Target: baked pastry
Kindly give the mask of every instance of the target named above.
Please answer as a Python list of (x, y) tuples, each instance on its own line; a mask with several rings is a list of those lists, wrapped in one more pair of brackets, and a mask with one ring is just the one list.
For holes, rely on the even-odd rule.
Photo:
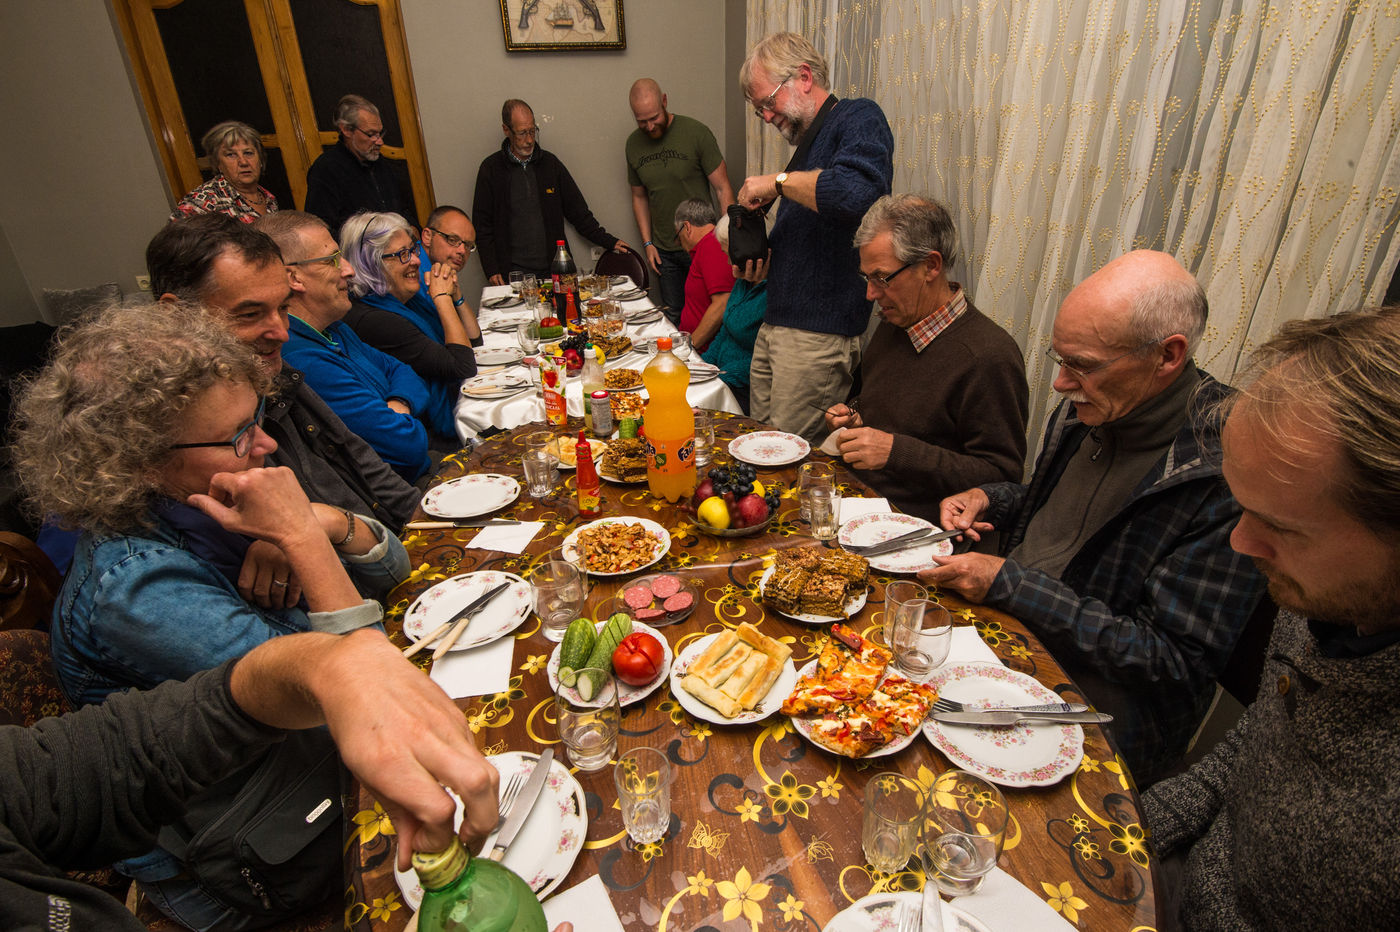
[(762, 587), (762, 598), (763, 602), (780, 612), (791, 614), (799, 613), (801, 594), (807, 582), (809, 572), (801, 567), (790, 564), (775, 564), (772, 572)]
[(608, 475), (624, 482), (644, 481), (647, 477), (647, 466), (645, 442), (638, 438), (620, 438), (610, 442), (602, 457), (602, 471)]
[(838, 618), (846, 618), (845, 606), (848, 591), (847, 580), (840, 576), (827, 572), (824, 563), (821, 568), (807, 576), (799, 596), (799, 613)]
[(775, 556), (775, 566), (789, 565), (799, 567), (810, 571), (818, 566), (820, 559), (819, 548), (807, 547), (793, 548), (778, 551)]
[(839, 575), (846, 580), (848, 591), (858, 591), (867, 588), (869, 563), (864, 557), (842, 550), (830, 550), (820, 556), (819, 561), (823, 572)]
[(788, 646), (760, 632), (750, 624), (744, 623), (736, 629), (722, 631), (691, 666), (680, 682), (687, 692), (709, 705), (726, 718), (733, 718), (745, 711), (756, 708), (777, 680), (792, 652)]

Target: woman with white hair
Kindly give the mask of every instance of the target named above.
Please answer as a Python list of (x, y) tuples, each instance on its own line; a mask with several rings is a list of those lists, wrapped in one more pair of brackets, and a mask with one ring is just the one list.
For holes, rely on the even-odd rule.
[(171, 222), (202, 213), (222, 213), (246, 223), (252, 223), (261, 216), (278, 210), (277, 198), (259, 183), (266, 165), (265, 153), (258, 132), (246, 123), (230, 120), (214, 125), (202, 138), (201, 145), (214, 171), (212, 178), (185, 194), (170, 217)]

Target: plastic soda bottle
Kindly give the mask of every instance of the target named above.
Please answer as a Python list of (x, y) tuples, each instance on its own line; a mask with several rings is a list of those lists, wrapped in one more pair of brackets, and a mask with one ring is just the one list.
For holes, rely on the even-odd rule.
[(643, 371), (643, 380), (649, 395), (645, 418), (645, 432), (649, 487), (652, 494), (671, 502), (693, 494), (697, 484), (694, 456), (694, 415), (686, 396), (689, 380), (689, 371), (686, 365), (671, 352), (672, 341), (668, 336), (657, 339), (657, 353)]
[(585, 424), (586, 430), (591, 433), (595, 433), (595, 427), (591, 402), (592, 393), (604, 388), (604, 364), (597, 349), (590, 341), (585, 346), (583, 353), (583, 367), (580, 374), (583, 388)]
[(591, 446), (587, 440), (585, 431), (580, 430), (576, 448), (576, 481), (579, 516), (585, 518), (596, 518), (600, 513), (600, 482), (593, 459)]
[(418, 913), (418, 930), (424, 932), (548, 932), (544, 913), (534, 893), (526, 882), (505, 866), (490, 859), (470, 856), (459, 839), (455, 838), (447, 850), (429, 853), (415, 852), (411, 861), (425, 894)]

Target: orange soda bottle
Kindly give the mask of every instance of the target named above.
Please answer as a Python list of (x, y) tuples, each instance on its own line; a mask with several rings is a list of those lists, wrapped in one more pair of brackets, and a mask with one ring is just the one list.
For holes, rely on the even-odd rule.
[(694, 437), (694, 415), (686, 396), (689, 380), (689, 371), (686, 365), (671, 352), (672, 341), (668, 336), (657, 339), (657, 353), (643, 371), (643, 380), (649, 395), (645, 416), (645, 430), (649, 488), (652, 494), (671, 502), (692, 495), (697, 484)]

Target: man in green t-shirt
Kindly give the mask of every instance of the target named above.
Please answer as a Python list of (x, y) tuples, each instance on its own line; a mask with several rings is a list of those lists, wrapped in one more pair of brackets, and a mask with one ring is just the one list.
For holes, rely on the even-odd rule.
[[(677, 324), (684, 302), (684, 285), (689, 269), (690, 257), (680, 244), (670, 221), (679, 203), (692, 198), (710, 198), (709, 188), (713, 188), (721, 214), (735, 201), (723, 157), (712, 132), (700, 121), (667, 112), (667, 99), (654, 79), (640, 78), (632, 86), (628, 100), (639, 128), (627, 138), (625, 150), (634, 214), (642, 237), (648, 264), (659, 277), (662, 301), (668, 317)], [(660, 218), (660, 225), (653, 228), (653, 218)]]

